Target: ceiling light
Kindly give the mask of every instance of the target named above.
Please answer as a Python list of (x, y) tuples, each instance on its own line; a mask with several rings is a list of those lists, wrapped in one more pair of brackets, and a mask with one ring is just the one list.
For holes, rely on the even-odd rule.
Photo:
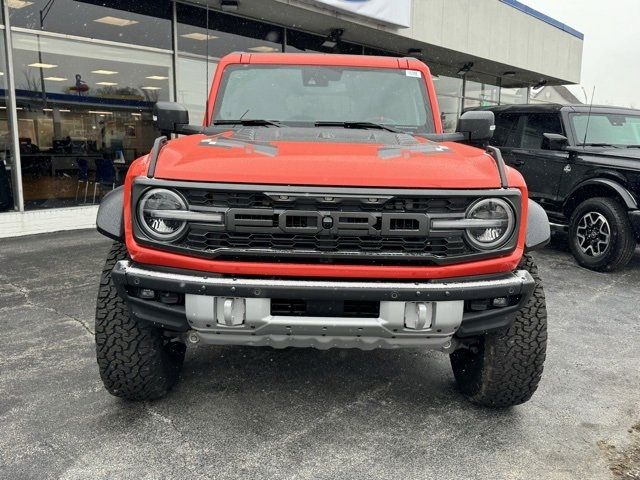
[(4, 76), (4, 72), (0, 72), (0, 76)]
[(458, 70), (457, 75), (460, 76), (465, 76), (472, 68), (474, 64), (473, 62), (469, 62), (465, 64)]
[(109, 86), (115, 86), (119, 84), (115, 82), (114, 82), (97, 82), (96, 85)]
[(120, 72), (115, 71), (99, 69), (100, 70), (95, 70), (90, 73), (105, 75), (111, 75), (119, 73)]
[(137, 116), (139, 117), (143, 115), (140, 113), (131, 113), (132, 116)]
[(9, 8), (16, 9), (20, 9), (24, 7), (29, 6), (33, 4), (34, 3), (30, 1), (18, 0), (6, 0), (6, 3)]
[(60, 82), (69, 80), (68, 79), (68, 78), (52, 76), (48, 77), (45, 77), (44, 80), (51, 81)]
[(208, 40), (220, 38), (219, 37), (212, 35), (208, 35), (203, 33), (195, 32), (191, 32), (193, 33), (184, 34), (180, 35), (181, 37), (199, 41), (204, 41), (208, 39), (210, 39)]
[(151, 75), (153, 76), (149, 76), (145, 77), (148, 79), (155, 80), (166, 80), (169, 78), (165, 76)]
[(50, 108), (43, 108), (43, 110), (42, 108), (43, 112), (51, 112), (54, 110)]
[(68, 109), (59, 109), (59, 112), (62, 113), (69, 113), (72, 111)]
[(53, 68), (58, 67), (58, 65), (43, 63), (36, 62), (28, 65), (30, 67), (47, 69), (49, 68)]
[(338, 44), (344, 31), (343, 29), (333, 29), (321, 45), (321, 47), (328, 49), (334, 49)]
[(140, 88), (144, 90), (161, 90), (161, 88), (160, 87), (150, 86), (144, 86)]
[(106, 115), (112, 115), (113, 113), (114, 112), (104, 111), (97, 111), (89, 110), (88, 112), (89, 114)]
[(238, 0), (221, 0), (220, 2), (220, 6), (223, 11), (237, 11), (239, 7), (239, 3)]
[(121, 18), (110, 16), (106, 16), (101, 18), (93, 20), (96, 22), (121, 27), (128, 26), (139, 23), (138, 21)]
[(278, 48), (269, 46), (257, 46), (255, 47), (251, 47), (247, 49), (249, 50), (259, 52), (272, 52), (281, 51)]

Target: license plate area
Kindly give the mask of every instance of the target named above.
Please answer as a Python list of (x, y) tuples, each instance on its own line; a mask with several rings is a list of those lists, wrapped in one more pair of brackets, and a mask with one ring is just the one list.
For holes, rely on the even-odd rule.
[(293, 299), (279, 299), (275, 298), (271, 300), (271, 315), (282, 316), (302, 316), (317, 317), (340, 318), (378, 318), (380, 315), (380, 302), (376, 301), (354, 300), (315, 300)]

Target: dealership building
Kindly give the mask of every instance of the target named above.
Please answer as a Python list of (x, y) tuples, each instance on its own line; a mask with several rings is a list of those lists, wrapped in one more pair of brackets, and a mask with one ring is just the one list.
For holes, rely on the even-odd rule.
[(418, 56), (432, 68), (445, 129), (453, 130), (462, 109), (482, 105), (542, 102), (534, 93), (541, 87), (579, 83), (584, 35), (558, 21), (513, 0), (195, 0), (190, 2), (163, 0), (2, 0), (0, 71), (0, 237), (93, 227), (100, 196), (121, 182), (131, 161), (148, 152), (157, 134), (152, 121), (151, 107), (158, 100), (177, 101), (187, 106), (193, 123), (201, 123), (208, 86), (219, 59), (229, 52), (314, 52), (368, 55)]

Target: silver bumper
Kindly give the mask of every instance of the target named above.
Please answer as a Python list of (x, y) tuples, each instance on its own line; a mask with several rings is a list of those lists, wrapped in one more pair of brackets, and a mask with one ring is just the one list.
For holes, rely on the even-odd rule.
[[(133, 315), (142, 321), (149, 321), (165, 328), (181, 331), (190, 342), (220, 345), (239, 345), (283, 347), (346, 348), (372, 349), (377, 348), (423, 347), (448, 351), (455, 348), (455, 335), (463, 332), (468, 315), (464, 310), (465, 300), (518, 296), (524, 301), (535, 283), (527, 271), (521, 270), (502, 275), (496, 278), (465, 281), (393, 282), (379, 281), (293, 280), (250, 278), (234, 278), (201, 274), (191, 271), (154, 270), (122, 260), (115, 265), (112, 275), (122, 297), (126, 297)], [(317, 300), (363, 300), (379, 302), (379, 315), (375, 318), (338, 318), (334, 317), (271, 315), (271, 300), (283, 298)], [(184, 295), (184, 306), (168, 307), (134, 297), (138, 289), (150, 289), (160, 292), (174, 292)], [(504, 317), (519, 307), (515, 305), (497, 313)], [(490, 315), (482, 314), (482, 321), (491, 320)]]

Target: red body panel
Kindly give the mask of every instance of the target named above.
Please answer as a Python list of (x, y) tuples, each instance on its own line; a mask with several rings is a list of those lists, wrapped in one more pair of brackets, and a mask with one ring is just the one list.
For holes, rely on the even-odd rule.
[[(203, 135), (194, 135), (170, 141), (162, 150), (156, 169), (156, 178), (189, 181), (288, 185), (416, 188), (483, 189), (500, 188), (500, 179), (495, 161), (482, 150), (455, 143), (442, 144), (447, 150), (435, 153), (404, 151), (401, 156), (384, 159), (378, 155), (378, 144), (291, 142), (271, 142), (279, 149), (275, 158), (246, 148), (214, 148), (200, 145)], [(488, 274), (515, 270), (522, 256), (526, 234), (527, 190), (522, 176), (515, 170), (507, 168), (508, 186), (519, 188), (524, 200), (517, 247), (509, 256), (445, 266), (400, 266), (332, 265), (288, 263), (269, 263), (209, 260), (156, 250), (138, 244), (133, 237), (130, 204), (126, 202), (124, 219), (127, 248), (133, 260), (139, 263), (225, 274), (240, 275), (349, 278), (435, 279)], [(435, 91), (428, 68), (418, 60), (381, 57), (304, 54), (243, 54), (231, 54), (222, 59), (216, 72), (209, 101), (209, 112), (212, 112), (223, 70), (228, 64), (253, 63), (335, 65), (412, 69), (421, 71), (427, 86), (437, 132), (441, 133), (442, 129)], [(125, 183), (125, 199), (130, 199), (133, 179), (146, 175), (149, 160), (145, 155), (131, 165)]]

